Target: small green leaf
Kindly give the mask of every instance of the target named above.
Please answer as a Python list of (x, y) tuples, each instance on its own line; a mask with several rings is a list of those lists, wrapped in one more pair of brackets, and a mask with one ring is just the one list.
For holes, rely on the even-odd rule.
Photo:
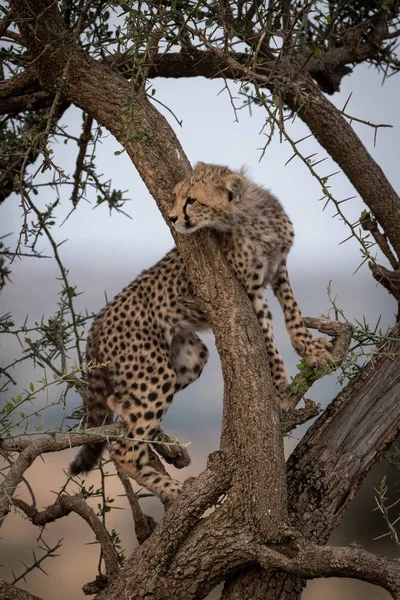
[(314, 49), (314, 56), (318, 59), (320, 59), (322, 55), (323, 51), (323, 49), (317, 46)]

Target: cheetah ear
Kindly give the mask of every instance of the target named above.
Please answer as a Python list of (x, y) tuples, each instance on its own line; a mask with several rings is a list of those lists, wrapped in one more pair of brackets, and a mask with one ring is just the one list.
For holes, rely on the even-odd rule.
[(223, 178), (225, 179), (223, 181), (225, 187), (228, 191), (228, 198), (230, 201), (234, 199), (239, 199), (244, 190), (245, 183), (243, 178), (239, 175), (235, 174), (230, 174)]

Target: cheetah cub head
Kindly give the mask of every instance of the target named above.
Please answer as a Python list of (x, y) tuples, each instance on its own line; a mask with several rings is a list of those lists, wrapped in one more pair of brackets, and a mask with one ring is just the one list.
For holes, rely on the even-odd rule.
[(228, 167), (198, 162), (195, 167), (190, 177), (178, 183), (175, 188), (176, 201), (168, 217), (177, 231), (184, 233), (190, 233), (200, 228), (209, 227), (224, 231), (229, 230), (235, 217), (240, 211), (241, 199), (245, 190), (246, 181), (240, 174), (232, 172)]

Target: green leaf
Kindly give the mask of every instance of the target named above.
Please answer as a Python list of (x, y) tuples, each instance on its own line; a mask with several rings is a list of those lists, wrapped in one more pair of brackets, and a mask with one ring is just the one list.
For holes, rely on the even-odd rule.
[(317, 46), (314, 49), (314, 56), (318, 59), (320, 59), (323, 53), (323, 49)]

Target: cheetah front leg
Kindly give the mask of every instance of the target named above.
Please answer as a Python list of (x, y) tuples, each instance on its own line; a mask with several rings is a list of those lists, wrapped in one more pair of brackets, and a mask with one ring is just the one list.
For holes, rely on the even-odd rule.
[(288, 386), (288, 380), (283, 360), (275, 344), (273, 331), (272, 316), (265, 298), (261, 292), (249, 294), (260, 325), (262, 329), (267, 351), (273, 383), (277, 393), (277, 400), (282, 410), (288, 410), (287, 390)]
[(288, 332), (293, 346), (297, 353), (302, 356), (309, 367), (321, 369), (335, 362), (330, 352), (331, 346), (330, 342), (324, 338), (314, 338), (305, 326), (302, 317), (300, 309), (297, 303), (290, 284), (285, 260), (279, 266), (272, 283), (273, 290), (279, 302), (284, 314), (286, 328)]

